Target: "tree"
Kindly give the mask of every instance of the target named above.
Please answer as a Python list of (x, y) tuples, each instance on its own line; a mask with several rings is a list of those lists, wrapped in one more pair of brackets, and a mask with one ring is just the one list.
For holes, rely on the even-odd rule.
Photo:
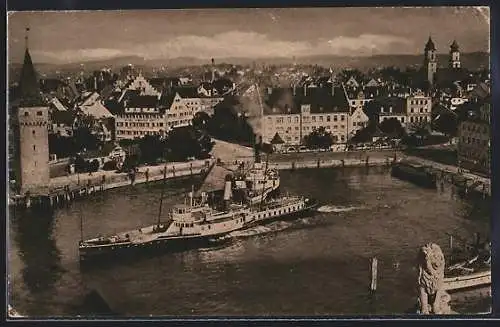
[(79, 155), (77, 155), (74, 161), (75, 168), (75, 172), (78, 173), (83, 173), (88, 171), (88, 165), (87, 160), (86, 162), (84, 158)]
[(304, 138), (304, 139), (306, 146), (312, 149), (317, 149), (319, 148), (323, 149), (331, 147), (333, 143), (333, 137), (330, 133), (326, 131), (324, 127), (320, 127), (320, 128), (314, 130)]
[(116, 161), (113, 160), (105, 162), (102, 169), (108, 171), (112, 171), (117, 169), (117, 165)]
[(453, 113), (443, 113), (439, 115), (435, 121), (434, 126), (435, 130), (439, 131), (448, 136), (452, 136), (452, 137), (457, 135), (458, 127), (458, 120), (457, 116)]
[(371, 142), (375, 133), (376, 129), (376, 125), (370, 121), (369, 121), (368, 125), (365, 127), (357, 131), (356, 134), (349, 140), (353, 143), (364, 143)]
[(166, 145), (165, 144), (159, 135), (147, 135), (139, 140), (140, 158), (141, 163), (154, 163), (160, 158), (164, 157)]
[(411, 134), (415, 135), (418, 139), (419, 138), (423, 139), (430, 135), (430, 124), (427, 122), (420, 122), (410, 125)]
[(200, 129), (207, 130), (209, 122), (211, 118), (206, 112), (200, 111), (195, 114), (192, 121), (192, 124), (195, 129)]
[(401, 137), (404, 135), (405, 131), (399, 120), (395, 118), (390, 118), (382, 121), (379, 126), (380, 130), (384, 133), (392, 137), (397, 137), (395, 138)]
[(83, 149), (90, 150), (94, 150), (98, 148), (101, 143), (97, 137), (91, 133), (90, 129), (88, 127), (82, 126), (84, 127), (79, 127), (74, 131), (74, 135), (76, 151), (82, 151)]
[(166, 143), (168, 150), (170, 159), (184, 161), (191, 157), (200, 158), (207, 158), (207, 157), (212, 149), (214, 144), (209, 135), (205, 132), (199, 130), (195, 130), (192, 126), (177, 127), (169, 132)]
[(98, 171), (99, 169), (99, 161), (96, 159), (95, 159), (91, 161), (88, 167), (89, 171), (94, 172)]

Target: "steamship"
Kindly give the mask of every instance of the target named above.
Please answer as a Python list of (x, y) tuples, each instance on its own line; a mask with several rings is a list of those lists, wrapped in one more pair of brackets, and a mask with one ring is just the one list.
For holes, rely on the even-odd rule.
[(102, 257), (109, 255), (114, 255), (125, 252), (130, 253), (137, 250), (159, 250), (164, 251), (194, 248), (208, 246), (221, 237), (231, 232), (244, 228), (248, 220), (253, 218), (249, 207), (242, 204), (231, 203), (231, 182), (227, 181), (224, 193), (224, 202), (218, 206), (208, 204), (207, 194), (203, 194), (196, 200), (193, 191), (189, 193), (190, 204), (177, 204), (171, 209), (165, 222), (160, 222), (161, 210), (156, 224), (121, 233), (107, 237), (100, 237), (79, 241), (79, 247), (80, 261), (85, 261), (91, 258)]

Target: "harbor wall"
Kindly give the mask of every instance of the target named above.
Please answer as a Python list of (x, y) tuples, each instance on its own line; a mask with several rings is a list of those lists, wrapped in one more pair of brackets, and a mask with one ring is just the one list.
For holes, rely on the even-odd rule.
[(189, 162), (167, 163), (167, 165), (149, 166), (140, 167), (134, 174), (126, 173), (118, 173), (111, 171), (100, 171), (89, 174), (75, 174), (62, 177), (52, 178), (47, 186), (42, 189), (34, 190), (30, 193), (19, 195), (9, 194), (9, 206), (19, 206), (28, 208), (49, 209), (64, 203), (68, 203), (77, 198), (84, 197), (94, 193), (116, 188), (145, 183), (158, 181), (164, 179), (164, 170), (166, 167), (166, 172), (165, 176), (167, 180), (195, 177), (206, 174), (213, 166), (215, 161), (211, 159), (199, 160)]
[(297, 160), (285, 162), (286, 161), (273, 162), (269, 162), (269, 167), (280, 170), (290, 170), (310, 168), (326, 168), (359, 167), (382, 166), (389, 166), (393, 163), (398, 161), (399, 159), (392, 157), (388, 156), (384, 158), (371, 158), (369, 157), (357, 159), (322, 159), (313, 160), (309, 159), (303, 160)]

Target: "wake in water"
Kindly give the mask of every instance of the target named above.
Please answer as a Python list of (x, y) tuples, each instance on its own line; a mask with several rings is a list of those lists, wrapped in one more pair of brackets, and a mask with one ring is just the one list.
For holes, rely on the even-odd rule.
[(236, 231), (229, 234), (228, 237), (234, 238), (238, 238), (254, 236), (282, 231), (289, 228), (293, 225), (293, 222), (278, 221), (276, 222), (265, 225), (261, 225), (253, 227), (248, 229)]
[(348, 212), (350, 211), (363, 209), (366, 207), (362, 206), (343, 206), (327, 205), (323, 205), (318, 208), (317, 211), (323, 213), (332, 213)]

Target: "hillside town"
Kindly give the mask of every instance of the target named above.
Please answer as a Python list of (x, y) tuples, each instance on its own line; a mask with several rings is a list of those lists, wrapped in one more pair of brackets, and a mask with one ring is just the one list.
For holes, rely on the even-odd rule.
[[(263, 70), (248, 68), (237, 71), (234, 66), (222, 71), (213, 59), (200, 76), (145, 76), (131, 64), (116, 72), (105, 68), (87, 75), (82, 73), (64, 78), (39, 78), (27, 46), (19, 82), (11, 86), (11, 105), (24, 98), (36, 98), (47, 110), (48, 150), (52, 163), (82, 155), (88, 162), (98, 159), (100, 169), (108, 161), (123, 162), (127, 154), (119, 145), (138, 143), (141, 138), (148, 136), (164, 138), (173, 130), (192, 125), (194, 117), (203, 113), (212, 118), (218, 109), (219, 114), (243, 119), (272, 151), (281, 152), (321, 149), (341, 151), (401, 145), (424, 145), (424, 139), (434, 135), (443, 136), (440, 142), (456, 145), (457, 165), (486, 175), (490, 174), (490, 113), (491, 99), (489, 71), (461, 67), (459, 43), (454, 39), (449, 46), (449, 59), (447, 63), (437, 62), (436, 46), (430, 36), (423, 49), (422, 68), (403, 71), (389, 66), (363, 73), (355, 69), (335, 70), (316, 67), (312, 72), (307, 73), (295, 65)], [(15, 163), (15, 133), (10, 133), (10, 160)], [(246, 144), (252, 144), (251, 136), (246, 138)], [(229, 141), (242, 142), (237, 136)], [(15, 184), (14, 169), (10, 181)]]

